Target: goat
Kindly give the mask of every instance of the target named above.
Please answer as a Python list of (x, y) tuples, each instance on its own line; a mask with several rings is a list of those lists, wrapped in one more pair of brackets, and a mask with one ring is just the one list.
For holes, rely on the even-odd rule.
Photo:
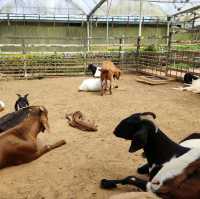
[(14, 127), (23, 121), (29, 114), (31, 110), (31, 108), (28, 107), (21, 109), (17, 111), (12, 112), (5, 115), (0, 118), (0, 133), (5, 131), (9, 129)]
[(101, 77), (100, 75), (101, 83), (101, 95), (103, 96), (105, 93), (107, 89), (108, 85), (108, 81), (110, 82), (109, 89), (110, 94), (112, 94), (112, 84), (113, 74), (110, 70), (102, 68), (101, 71)]
[(140, 149), (143, 149), (148, 162), (150, 169), (154, 165), (161, 165), (169, 160), (173, 157), (178, 157), (183, 154), (190, 150), (191, 148), (196, 146), (196, 141), (198, 140), (193, 140), (193, 142), (190, 142), (190, 148), (187, 143), (187, 147), (184, 147), (184, 142), (181, 143), (183, 146), (173, 141), (169, 138), (159, 129), (155, 123), (154, 119), (157, 118), (155, 114), (151, 112), (146, 112), (142, 113), (138, 113), (134, 114), (127, 118), (121, 121), (114, 130), (114, 134), (118, 137), (124, 138), (125, 139), (132, 140), (129, 152), (134, 152)]
[(101, 67), (100, 67), (97, 65), (93, 64), (89, 64), (88, 66), (88, 70), (90, 70), (91, 71), (93, 76), (96, 77), (100, 77), (101, 72), (100, 71)]
[(0, 100), (0, 112), (2, 112), (5, 108), (5, 103), (4, 102)]
[(0, 134), (0, 169), (9, 166), (16, 165), (29, 162), (34, 160), (38, 158), (49, 151), (66, 143), (65, 142), (64, 139), (52, 145), (48, 145), (44, 146), (40, 149), (38, 149), (37, 142), (37, 136), (41, 131), (44, 132), (45, 130), (49, 131), (48, 117), (48, 113), (45, 107), (41, 106), (32, 106), (24, 109), (29, 109), (29, 113), (25, 119), (20, 123), (14, 127), (7, 130)]
[[(160, 171), (155, 175), (151, 181), (142, 180), (133, 176), (130, 176), (122, 180), (118, 180), (117, 184), (130, 184), (138, 187), (144, 191), (150, 192), (164, 199), (200, 199), (200, 185), (199, 187), (200, 181), (200, 149), (192, 149), (183, 155), (177, 158), (171, 160), (165, 163)], [(143, 196), (144, 192), (140, 192), (135, 195), (139, 197), (139, 196)], [(117, 199), (117, 197), (110, 197), (113, 199)], [(134, 198), (134, 193), (132, 195), (131, 199)], [(122, 194), (120, 198), (124, 198)], [(107, 181), (103, 181), (102, 186), (105, 182)], [(128, 199), (128, 193), (126, 197)]]
[(186, 73), (185, 74), (183, 80), (185, 84), (192, 84), (192, 81), (195, 80), (199, 79), (199, 77), (192, 74), (193, 73), (188, 72)]
[(28, 107), (29, 105), (28, 99), (27, 98), (29, 94), (27, 94), (23, 96), (19, 95), (21, 94), (16, 94), (18, 97), (17, 101), (15, 103), (15, 110), (17, 111), (22, 108)]
[(102, 65), (102, 69), (108, 70), (112, 72), (113, 76), (113, 79), (115, 79), (119, 80), (121, 74), (121, 70), (115, 66), (113, 62), (111, 61), (103, 61)]
[(101, 82), (100, 78), (91, 78), (89, 79), (83, 80), (83, 81), (79, 87), (79, 89), (77, 90), (82, 91), (100, 91), (101, 89)]

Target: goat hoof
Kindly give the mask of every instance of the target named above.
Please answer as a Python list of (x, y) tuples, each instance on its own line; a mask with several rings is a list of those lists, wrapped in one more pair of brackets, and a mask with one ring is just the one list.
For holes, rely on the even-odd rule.
[(110, 189), (118, 187), (117, 186), (115, 183), (110, 180), (102, 179), (100, 183), (100, 187), (104, 189)]

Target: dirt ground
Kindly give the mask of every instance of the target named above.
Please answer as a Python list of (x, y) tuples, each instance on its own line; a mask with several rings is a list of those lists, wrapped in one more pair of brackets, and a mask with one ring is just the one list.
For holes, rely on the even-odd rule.
[[(141, 158), (141, 150), (134, 154), (129, 154), (128, 149), (131, 142), (117, 138), (112, 134), (113, 130), (120, 120), (135, 112), (150, 111), (156, 113), (158, 125), (168, 136), (177, 141), (192, 132), (200, 131), (200, 95), (171, 89), (180, 85), (182, 83), (172, 82), (166, 85), (151, 86), (136, 82), (136, 76), (132, 74), (127, 75), (123, 75), (119, 83), (119, 88), (113, 89), (113, 95), (107, 95), (102, 97), (97, 93), (78, 92), (77, 88), (85, 77), (72, 77), (48, 79), (36, 80), (0, 81), (0, 97), (6, 104), (6, 110), (0, 116), (5, 114), (14, 110), (14, 103), (17, 98), (16, 93), (24, 94), (29, 93), (29, 100), (31, 105), (43, 105), (49, 110), (49, 121), (51, 128), (51, 134), (41, 133), (39, 137), (44, 143), (52, 143), (60, 139), (65, 139), (67, 144), (46, 154), (40, 158), (30, 163), (18, 166), (2, 169), (0, 172), (0, 199), (106, 199), (113, 194), (126, 192), (133, 189), (130, 187), (120, 187), (114, 190), (103, 190), (99, 188), (99, 183), (102, 178), (121, 178), (130, 175), (136, 174), (136, 168), (145, 161)], [(66, 113), (72, 112), (78, 110), (82, 111), (89, 118), (95, 120), (98, 126), (98, 132), (83, 132), (68, 126), (66, 119), (64, 117)]]

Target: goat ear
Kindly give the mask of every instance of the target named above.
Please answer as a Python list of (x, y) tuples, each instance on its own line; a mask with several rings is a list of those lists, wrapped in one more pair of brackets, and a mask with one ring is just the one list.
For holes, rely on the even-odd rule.
[(21, 95), (19, 94), (16, 94), (20, 99)]
[(28, 92), (24, 97), (27, 98), (29, 94)]
[(43, 112), (42, 111), (41, 118), (41, 122), (44, 128), (44, 130), (46, 130), (49, 134), (50, 132), (50, 127), (48, 121), (47, 115)]
[(144, 127), (142, 128), (137, 132), (134, 135), (134, 137), (132, 141), (131, 142), (130, 149), (129, 147), (129, 152), (132, 153), (137, 151), (141, 149), (146, 145), (148, 136), (148, 132), (147, 128)]
[(42, 112), (45, 112), (45, 110), (43, 106), (41, 106), (39, 107)]

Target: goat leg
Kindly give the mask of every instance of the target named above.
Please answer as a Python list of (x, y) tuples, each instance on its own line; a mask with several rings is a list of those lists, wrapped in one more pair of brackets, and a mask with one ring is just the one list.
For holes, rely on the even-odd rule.
[(149, 164), (147, 163), (137, 168), (137, 172), (140, 174), (149, 174)]
[(35, 158), (33, 159), (36, 159), (43, 155), (44, 154), (50, 151), (63, 145), (67, 143), (66, 142), (65, 140), (61, 140), (59, 141), (54, 144), (50, 145), (46, 145), (41, 149), (38, 151), (37, 152), (35, 155)]
[(59, 147), (66, 144), (66, 141), (65, 140), (61, 140), (51, 145), (48, 145), (49, 151)]
[(101, 181), (101, 185), (100, 183), (101, 188), (107, 189), (116, 188), (117, 186), (117, 184), (127, 185), (130, 184), (128, 185), (133, 185), (145, 191), (146, 191), (146, 186), (148, 181), (143, 180), (135, 177), (136, 176), (129, 176), (123, 179), (116, 180), (112, 180), (102, 179)]

